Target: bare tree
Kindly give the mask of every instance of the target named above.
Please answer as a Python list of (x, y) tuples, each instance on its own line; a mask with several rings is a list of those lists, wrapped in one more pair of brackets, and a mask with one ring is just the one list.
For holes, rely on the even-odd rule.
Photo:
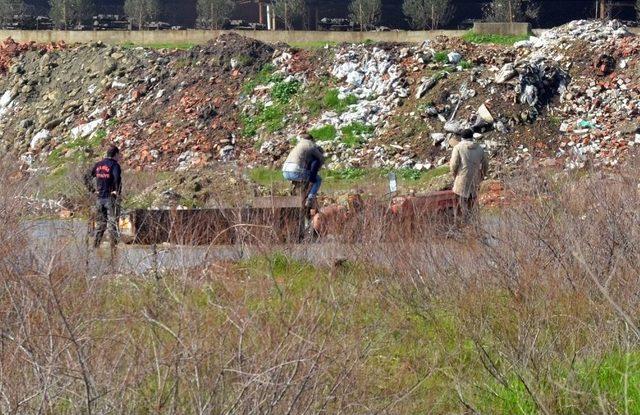
[(0, 0), (0, 22), (3, 26), (12, 20), (13, 16), (23, 13), (25, 10), (26, 6), (24, 2), (20, 0)]
[(157, 16), (159, 9), (159, 4), (157, 0), (126, 0), (124, 4), (124, 11), (134, 22), (138, 29), (143, 29), (144, 25)]
[(603, 19), (611, 19), (613, 14), (614, 2), (611, 0), (598, 0), (597, 3), (596, 18)]
[(58, 27), (66, 29), (74, 23), (79, 24), (89, 18), (93, 13), (95, 9), (94, 0), (49, 0), (50, 8), (50, 17)]
[(454, 8), (450, 0), (404, 0), (403, 5), (403, 11), (412, 28), (417, 29), (438, 29), (449, 22), (453, 15)]
[(305, 0), (275, 0), (274, 5), (273, 3), (275, 14), (283, 21), (286, 30), (292, 30), (294, 26), (294, 22), (305, 15), (306, 11), (306, 5)]
[(484, 6), (483, 11), (483, 16), (486, 21), (505, 22), (533, 21), (537, 20), (539, 13), (539, 4), (532, 0), (493, 0)]
[(79, 24), (91, 18), (95, 11), (95, 4), (94, 0), (73, 0), (74, 18), (75, 22)]
[(640, 0), (636, 0), (635, 7), (636, 15), (636, 19), (639, 20), (640, 20)]
[(352, 0), (349, 6), (350, 18), (360, 26), (361, 30), (365, 30), (372, 25), (376, 24), (380, 18), (382, 6), (381, 0)]
[(49, 14), (55, 25), (64, 29), (67, 29), (72, 20), (73, 10), (72, 0), (49, 0), (50, 10)]
[(229, 17), (234, 7), (234, 3), (229, 0), (198, 0), (197, 7), (198, 20), (201, 27), (209, 29), (219, 29), (227, 18)]

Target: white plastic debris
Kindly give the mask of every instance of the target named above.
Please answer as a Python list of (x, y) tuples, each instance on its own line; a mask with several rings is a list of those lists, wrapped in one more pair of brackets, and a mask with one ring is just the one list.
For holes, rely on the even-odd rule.
[(75, 127), (70, 131), (71, 137), (74, 139), (83, 138), (87, 137), (91, 135), (103, 124), (104, 120), (102, 119), (97, 119), (97, 120)]
[(457, 64), (462, 60), (462, 56), (460, 53), (453, 51), (455, 52), (450, 52), (447, 56), (449, 63), (453, 64)]
[(48, 140), (50, 139), (51, 135), (50, 131), (46, 129), (43, 129), (33, 136), (33, 137), (30, 142), (30, 149), (33, 150), (39, 149), (42, 145), (44, 143)]

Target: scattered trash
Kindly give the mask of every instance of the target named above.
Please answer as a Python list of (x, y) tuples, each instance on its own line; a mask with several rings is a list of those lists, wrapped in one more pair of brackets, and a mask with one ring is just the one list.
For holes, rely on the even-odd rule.
[(479, 117), (485, 122), (489, 124), (493, 124), (495, 120), (494, 119), (492, 115), (484, 103), (478, 108), (477, 112)]
[(495, 76), (495, 82), (499, 84), (504, 83), (508, 81), (517, 76), (517, 72), (513, 63), (506, 63), (501, 69)]
[[(532, 158), (553, 159), (574, 167), (593, 161), (593, 165), (615, 165), (639, 139), (634, 120), (640, 118), (640, 40), (617, 21), (582, 21), (554, 28), (509, 47), (476, 45), (454, 38), (440, 38), (417, 45), (361, 44), (330, 46), (332, 53), (293, 49), (283, 45), (272, 46), (236, 35), (224, 35), (211, 43), (186, 51), (159, 51), (102, 45), (75, 46), (22, 44), (8, 40), (0, 44), (0, 126), (3, 134), (2, 152), (13, 152), (30, 167), (43, 162), (49, 153), (70, 139), (91, 137), (99, 129), (107, 133), (104, 142), (115, 142), (126, 151), (128, 167), (137, 169), (178, 170), (200, 169), (210, 164), (234, 160), (247, 165), (277, 165), (288, 152), (291, 138), (303, 130), (325, 127), (326, 140), (321, 143), (326, 152), (329, 168), (368, 167), (416, 168), (446, 163), (451, 136), (471, 127), (477, 139), (490, 148), (503, 171)], [(298, 94), (304, 98), (285, 105), (274, 96), (293, 84), (284, 94)], [(309, 91), (320, 94), (312, 100), (321, 105), (312, 110), (298, 103), (307, 101)], [(270, 76), (257, 75), (270, 67)], [(260, 78), (265, 85), (253, 85)]]
[(440, 78), (439, 76), (434, 75), (434, 76), (427, 78), (422, 78), (419, 86), (416, 92), (416, 99), (420, 99), (421, 98), (430, 90), (435, 86)]
[(448, 61), (449, 63), (454, 64), (458, 64), (462, 60), (462, 56), (460, 53), (456, 52), (451, 52), (447, 55)]

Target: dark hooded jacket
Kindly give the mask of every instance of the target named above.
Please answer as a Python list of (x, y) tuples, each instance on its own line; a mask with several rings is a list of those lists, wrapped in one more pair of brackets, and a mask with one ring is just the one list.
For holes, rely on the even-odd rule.
[(99, 198), (110, 198), (115, 191), (115, 195), (120, 195), (121, 189), (121, 168), (119, 164), (115, 159), (110, 158), (106, 158), (95, 164), (90, 175), (96, 179), (96, 186)]

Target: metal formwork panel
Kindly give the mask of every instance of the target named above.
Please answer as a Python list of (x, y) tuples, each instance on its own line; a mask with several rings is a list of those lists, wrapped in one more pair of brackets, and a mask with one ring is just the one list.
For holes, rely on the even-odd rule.
[(168, 242), (181, 245), (229, 245), (241, 243), (253, 244), (262, 243), (274, 243), (297, 242), (300, 238), (300, 225), (304, 219), (304, 210), (298, 207), (276, 207), (264, 208), (227, 208), (168, 210), (135, 210), (131, 215), (131, 221), (135, 238), (135, 243), (148, 245)]

